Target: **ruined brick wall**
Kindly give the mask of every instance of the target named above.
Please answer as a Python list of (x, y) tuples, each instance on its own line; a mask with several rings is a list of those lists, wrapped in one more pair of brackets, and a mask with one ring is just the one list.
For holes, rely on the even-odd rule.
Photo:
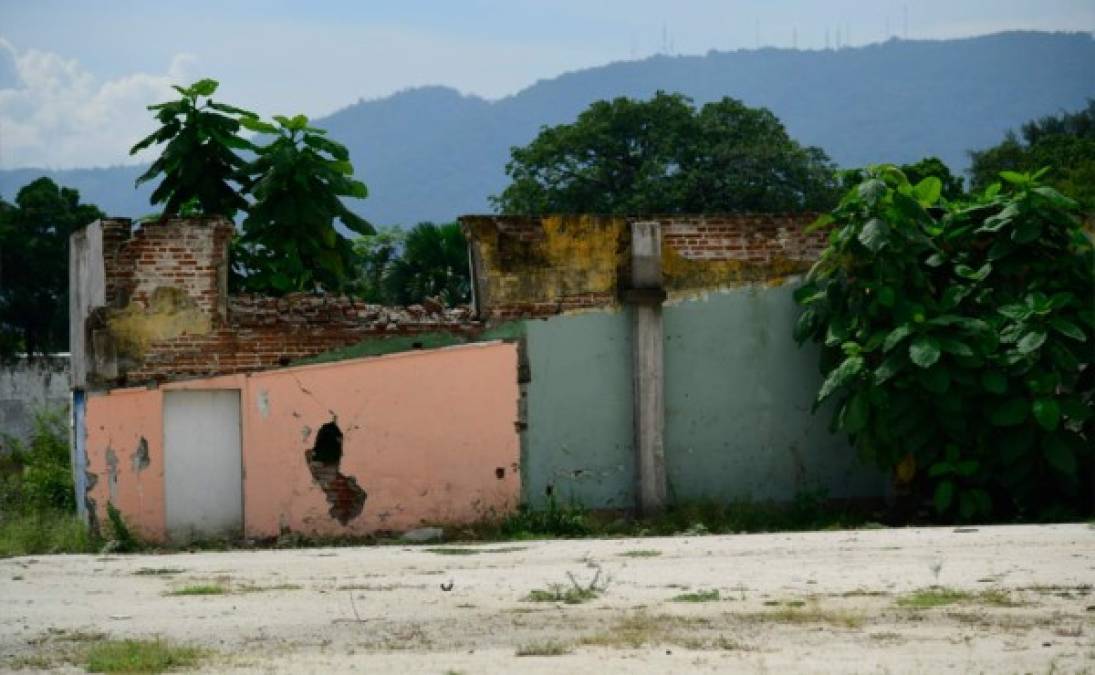
[(367, 339), (442, 331), (471, 336), (482, 327), (470, 318), (470, 310), (429, 307), (387, 308), (333, 296), (294, 294), (281, 298), (227, 294), (228, 250), (234, 226), (225, 219), (177, 219), (134, 228), (128, 219), (104, 219), (93, 226), (102, 230), (103, 305), (72, 317), (88, 348), (81, 358), (88, 374), (76, 386), (105, 387), (270, 369)]
[(151, 304), (158, 288), (176, 288), (193, 301), (196, 309), (204, 314), (224, 316), (224, 292), (228, 263), (228, 246), (233, 233), (233, 224), (222, 218), (200, 219), (173, 218), (162, 222), (144, 224), (131, 233), (131, 222), (127, 219), (111, 219), (102, 221), (107, 305), (120, 308), (134, 303), (145, 308)]
[(824, 232), (806, 233), (805, 229), (816, 219), (816, 214), (790, 213), (786, 214), (755, 214), (720, 216), (697, 216), (685, 218), (664, 217), (657, 219), (662, 223), (663, 245), (690, 260), (735, 260), (768, 263), (781, 258), (792, 260), (816, 260), (827, 242)]
[(247, 295), (228, 296), (227, 320), (205, 334), (188, 334), (157, 342), (147, 351), (142, 363), (127, 374), (128, 381), (135, 382), (257, 371), (284, 366), (294, 361), (373, 338), (415, 335), (429, 332), (442, 331), (471, 336), (478, 332), (482, 325), (469, 319), (470, 311), (465, 308), (427, 310), (418, 304), (404, 309), (367, 304), (344, 297), (292, 294), (281, 298)]
[(599, 216), (555, 216), (536, 218), (501, 216), (469, 216), (459, 219), (471, 243), (478, 306), (483, 318), (491, 321), (548, 316), (574, 310), (615, 305), (629, 273), (630, 223), (637, 220), (661, 223), (663, 240), (662, 265), (666, 288), (673, 295), (756, 282), (773, 282), (806, 270), (825, 246), (825, 234), (805, 232), (816, 213), (691, 216), (653, 216), (630, 218)]

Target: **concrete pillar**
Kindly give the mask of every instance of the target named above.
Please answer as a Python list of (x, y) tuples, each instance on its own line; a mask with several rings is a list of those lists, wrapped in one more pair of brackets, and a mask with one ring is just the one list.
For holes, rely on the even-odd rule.
[(638, 508), (641, 515), (652, 515), (662, 510), (666, 502), (666, 482), (664, 448), (664, 392), (662, 303), (666, 296), (662, 285), (661, 262), (661, 230), (659, 222), (631, 222), (631, 288), (625, 292), (625, 298), (633, 307), (633, 367), (634, 441), (636, 455)]

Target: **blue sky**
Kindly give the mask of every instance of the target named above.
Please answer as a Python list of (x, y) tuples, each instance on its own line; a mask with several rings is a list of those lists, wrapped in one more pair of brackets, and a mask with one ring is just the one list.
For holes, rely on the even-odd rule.
[(169, 84), (209, 76), (221, 80), (223, 98), (268, 115), (300, 112), (317, 117), (359, 100), (380, 97), (414, 85), (442, 84), (492, 99), (509, 95), (538, 80), (576, 69), (668, 51), (683, 54), (771, 46), (816, 49), (839, 44), (859, 46), (906, 32), (911, 39), (960, 37), (1013, 29), (1095, 31), (1095, 0), (458, 0), (352, 1), (213, 0), (157, 1), (0, 0), (0, 168), (92, 166), (130, 161), (124, 149), (152, 126), (143, 106), (170, 96)]

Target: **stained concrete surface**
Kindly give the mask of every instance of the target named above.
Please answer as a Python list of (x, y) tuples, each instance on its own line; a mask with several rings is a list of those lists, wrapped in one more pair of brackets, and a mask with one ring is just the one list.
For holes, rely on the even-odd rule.
[[(76, 673), (82, 639), (160, 637), (209, 649), (203, 672), (310, 672), (493, 673), (532, 672), (1091, 673), (1095, 666), (1095, 527), (1072, 525), (841, 531), (793, 534), (519, 542), (498, 544), (211, 552), (172, 555), (40, 556), (0, 560), (0, 671), (31, 663)], [(607, 584), (601, 596), (582, 604), (524, 601), (529, 592), (552, 584), (589, 583), (599, 570)], [(911, 593), (934, 586), (965, 595), (953, 603), (928, 609), (901, 606)], [(178, 597), (166, 593), (196, 583), (223, 585), (225, 595)], [(566, 655), (518, 657), (517, 650), (555, 641)], [(680, 594), (719, 591), (718, 600), (700, 603), (673, 601)]]

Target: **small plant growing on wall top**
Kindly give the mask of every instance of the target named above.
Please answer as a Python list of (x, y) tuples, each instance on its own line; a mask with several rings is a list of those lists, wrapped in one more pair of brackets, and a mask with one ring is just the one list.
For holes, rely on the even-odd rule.
[(829, 231), (829, 245), (795, 297), (806, 308), (795, 329), (796, 339), (821, 343), (823, 380), (816, 402), (835, 401), (832, 429), (847, 433), (864, 458), (894, 473), (895, 480), (931, 502), (940, 517), (965, 520), (988, 517), (1062, 518), (1077, 515), (1090, 505), (1090, 475), (1095, 436), (1095, 371), (1091, 346), (1095, 331), (1095, 252), (1074, 215), (1076, 203), (1040, 181), (1042, 174), (1001, 173), (1002, 180), (966, 204), (940, 201), (941, 181), (931, 176), (913, 185), (895, 166), (869, 168), (833, 212), (817, 222)]
[(177, 215), (185, 206), (192, 215), (198, 208), (204, 215), (219, 215), (232, 219), (237, 211), (247, 209), (247, 202), (234, 186), (241, 183), (247, 163), (236, 151), (255, 149), (251, 142), (239, 136), (242, 121), (258, 118), (255, 113), (214, 101), (211, 97), (218, 88), (218, 81), (203, 79), (187, 87), (173, 86), (181, 95), (178, 100), (148, 106), (162, 126), (132, 147), (129, 154), (135, 154), (154, 145), (165, 144), (162, 153), (136, 181), (137, 186), (159, 176), (164, 177), (149, 199), (154, 204), (163, 204), (163, 216)]

